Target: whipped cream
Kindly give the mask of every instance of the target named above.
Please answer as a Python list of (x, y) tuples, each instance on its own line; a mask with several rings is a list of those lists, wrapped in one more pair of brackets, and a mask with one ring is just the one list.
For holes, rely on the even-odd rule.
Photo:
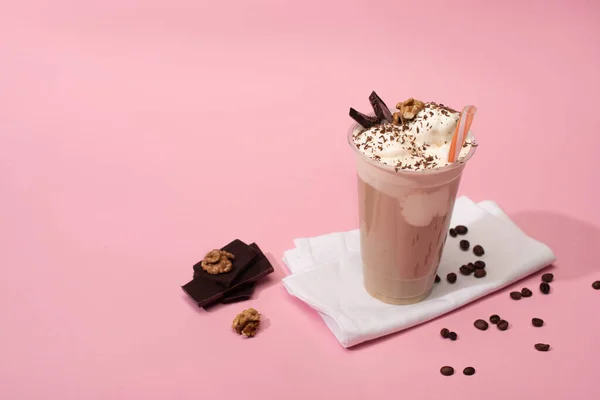
[[(453, 134), (460, 117), (460, 113), (447, 107), (433, 103), (425, 103), (424, 108), (419, 111), (412, 120), (405, 121), (403, 124), (397, 125), (386, 122), (367, 129), (361, 129), (354, 132), (354, 142), (359, 151), (368, 157), (380, 163), (390, 166), (395, 167), (396, 171), (405, 170), (420, 170), (440, 168), (450, 164), (448, 157)], [(459, 160), (465, 157), (474, 145), (470, 132), (460, 153)]]

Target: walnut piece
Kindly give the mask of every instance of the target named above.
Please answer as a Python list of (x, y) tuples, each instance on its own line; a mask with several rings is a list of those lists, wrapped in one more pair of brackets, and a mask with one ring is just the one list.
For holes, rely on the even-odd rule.
[(217, 263), (219, 260), (221, 256), (221, 251), (219, 250), (213, 250), (211, 251), (205, 255), (204, 260), (205, 261), (208, 263)]
[(235, 259), (235, 257), (232, 253), (222, 250), (221, 249), (221, 254), (225, 255), (228, 259), (233, 260)]
[(246, 337), (251, 337), (255, 336), (255, 335), (258, 330), (259, 326), (259, 322), (248, 322), (245, 327), (242, 329), (241, 334)]
[(397, 109), (400, 110), (400, 118), (404, 123), (404, 120), (411, 120), (415, 117), (418, 112), (424, 108), (424, 103), (418, 100), (411, 98), (403, 102), (398, 103), (396, 106)]
[(260, 315), (256, 309), (250, 308), (243, 311), (234, 318), (232, 325), (232, 327), (237, 333), (246, 337), (251, 337), (255, 336), (260, 324)]
[(210, 274), (217, 274), (229, 272), (232, 268), (232, 264), (231, 260), (235, 258), (233, 254), (222, 250), (213, 250), (207, 253), (201, 263), (203, 270)]

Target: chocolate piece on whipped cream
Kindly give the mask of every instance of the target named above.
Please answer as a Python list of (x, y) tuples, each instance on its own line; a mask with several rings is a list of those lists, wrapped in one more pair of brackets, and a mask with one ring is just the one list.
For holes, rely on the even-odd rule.
[(385, 121), (392, 124), (393, 118), (392, 113), (388, 107), (378, 95), (374, 90), (369, 97), (369, 100), (372, 106), (378, 121), (381, 122)]
[(368, 129), (374, 126), (378, 123), (377, 117), (373, 116), (366, 115), (354, 109), (355, 108), (350, 108), (349, 114), (352, 119), (353, 119), (364, 128)]

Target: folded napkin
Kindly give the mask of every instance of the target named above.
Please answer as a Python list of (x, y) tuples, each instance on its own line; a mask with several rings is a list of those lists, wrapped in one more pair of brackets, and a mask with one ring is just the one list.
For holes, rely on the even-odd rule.
[(459, 238), (448, 238), (443, 254), (438, 273), (443, 279), (448, 272), (457, 272), (460, 265), (480, 259), (486, 262), (487, 276), (481, 279), (460, 276), (455, 284), (448, 284), (445, 280), (435, 285), (432, 293), (425, 301), (410, 305), (389, 305), (370, 296), (363, 287), (362, 266), (360, 251), (360, 235), (358, 230), (294, 240), (296, 248), (284, 252), (284, 261), (292, 274), (283, 279), (284, 286), (290, 294), (300, 299), (319, 312), (325, 322), (342, 346), (346, 348), (420, 324), (464, 305), (510, 284), (545, 267), (555, 261), (555, 256), (548, 246), (528, 236), (515, 225), (495, 202), (485, 201), (477, 204), (465, 197), (459, 197), (455, 204), (451, 225), (467, 225), (470, 231), (466, 237), (472, 245), (481, 244), (487, 252), (480, 258), (475, 257), (471, 251), (461, 251), (458, 244)]

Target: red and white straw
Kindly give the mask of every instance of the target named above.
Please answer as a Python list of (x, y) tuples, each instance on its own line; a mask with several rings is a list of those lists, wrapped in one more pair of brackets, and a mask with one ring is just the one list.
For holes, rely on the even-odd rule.
[(461, 150), (465, 142), (474, 117), (478, 109), (474, 106), (468, 105), (463, 108), (459, 121), (454, 132), (449, 152), (448, 158), (449, 162), (453, 162), (457, 161), (460, 155)]

